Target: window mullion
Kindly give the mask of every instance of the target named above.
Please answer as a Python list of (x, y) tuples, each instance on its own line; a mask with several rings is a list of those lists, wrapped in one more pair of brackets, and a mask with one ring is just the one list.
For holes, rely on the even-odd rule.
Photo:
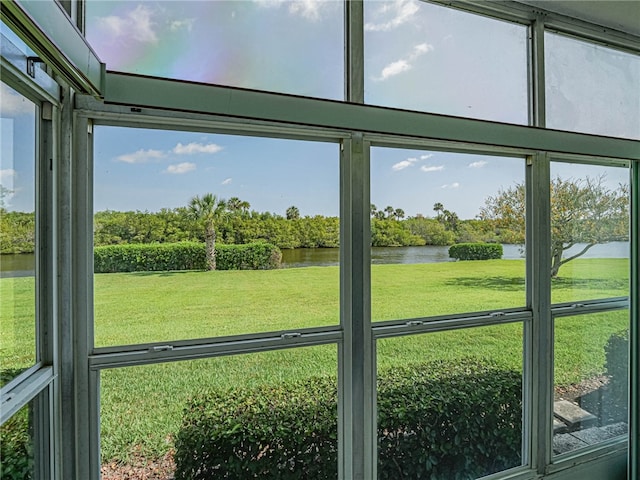
[(362, 0), (345, 1), (345, 97), (346, 101), (356, 103), (364, 103), (364, 8)]
[(640, 309), (639, 305), (640, 295), (640, 242), (638, 236), (640, 229), (640, 163), (634, 161), (631, 166), (630, 231), (630, 300), (629, 363), (630, 392), (629, 405), (629, 427), (628, 472), (629, 478), (638, 478), (640, 474), (640, 443), (639, 439), (640, 431), (640, 404), (639, 399), (640, 357), (639, 353), (640, 337)]
[(550, 162), (546, 153), (538, 153), (529, 159), (526, 178), (526, 208), (527, 230), (526, 234), (527, 258), (527, 302), (532, 310), (533, 318), (525, 338), (526, 345), (525, 374), (526, 384), (530, 386), (530, 408), (526, 409), (530, 430), (527, 439), (530, 444), (532, 466), (543, 474), (551, 458), (552, 419), (553, 409), (553, 327), (551, 313), (550, 244), (551, 239), (550, 224)]

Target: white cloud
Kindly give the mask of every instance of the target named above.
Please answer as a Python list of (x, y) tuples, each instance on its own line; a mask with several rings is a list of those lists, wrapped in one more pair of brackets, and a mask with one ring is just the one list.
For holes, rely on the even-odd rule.
[(481, 168), (485, 166), (489, 162), (485, 161), (475, 161), (477, 162), (473, 162), (468, 165), (469, 168)]
[(443, 189), (456, 189), (460, 187), (460, 184), (457, 182), (456, 182), (449, 184), (445, 184), (440, 187)]
[(443, 165), (437, 166), (430, 166), (424, 165), (419, 169), (424, 172), (432, 172), (445, 170)]
[(176, 31), (181, 29), (185, 29), (190, 32), (191, 32), (195, 19), (191, 18), (192, 19), (187, 19), (177, 20), (171, 21), (169, 26), (170, 26), (171, 31)]
[(422, 160), (426, 160), (434, 156), (432, 155), (434, 154), (424, 154), (426, 155), (421, 155), (420, 158)]
[(180, 155), (188, 155), (202, 153), (214, 154), (222, 150), (221, 146), (214, 144), (203, 144), (194, 142), (184, 145), (180, 142), (172, 149), (173, 153)]
[(9, 179), (13, 179), (16, 175), (16, 170), (12, 169), (0, 169), (0, 181), (6, 180)]
[(384, 4), (373, 14), (378, 17), (383, 17), (379, 23), (365, 23), (365, 31), (389, 31), (396, 28), (410, 20), (418, 11), (420, 7), (418, 2), (414, 0), (397, 0), (390, 4)]
[(375, 78), (375, 80), (382, 81), (406, 71), (410, 70), (413, 66), (412, 64), (417, 58), (435, 49), (431, 44), (423, 43), (414, 46), (413, 50), (406, 56), (385, 66), (382, 71), (379, 77)]
[(196, 164), (189, 162), (185, 162), (173, 165), (169, 165), (164, 172), (171, 174), (183, 174), (192, 171), (196, 169)]
[(397, 163), (392, 166), (392, 170), (397, 171), (399, 171), (411, 166), (419, 159), (411, 157), (405, 160), (403, 160)]
[(142, 43), (152, 43), (154, 44), (158, 42), (158, 37), (154, 28), (155, 24), (152, 19), (153, 13), (151, 9), (143, 5), (139, 5), (135, 8), (122, 16), (113, 15), (105, 17), (98, 18), (99, 26), (108, 36), (116, 38), (124, 37), (135, 40)]
[(232, 182), (232, 178), (227, 178), (220, 183), (223, 185), (227, 185), (231, 183)]
[(13, 117), (24, 114), (34, 114), (35, 110), (35, 105), (3, 83), (0, 83), (0, 96), (1, 100), (0, 105), (0, 111), (3, 117)]
[(288, 12), (292, 15), (296, 15), (311, 21), (316, 21), (322, 18), (322, 11), (333, 4), (337, 6), (336, 2), (324, 0), (297, 0), (293, 1), (289, 0), (252, 0), (261, 7), (270, 8), (279, 8), (283, 6), (288, 6)]
[(119, 161), (132, 164), (140, 163), (144, 163), (153, 160), (161, 159), (167, 156), (165, 153), (159, 150), (155, 150), (151, 149), (147, 150), (141, 149), (133, 153), (120, 155), (115, 160)]
[(400, 60), (396, 61), (384, 67), (379, 78), (381, 80), (385, 80), (390, 77), (397, 75), (403, 72), (411, 69), (413, 67), (405, 60)]

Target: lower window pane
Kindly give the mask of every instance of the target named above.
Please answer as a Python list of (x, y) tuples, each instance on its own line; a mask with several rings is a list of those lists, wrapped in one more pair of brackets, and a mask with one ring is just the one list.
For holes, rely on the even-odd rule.
[(25, 480), (34, 478), (34, 458), (33, 411), (32, 402), (24, 406), (0, 427), (0, 478), (4, 480)]
[(216, 478), (278, 478), (295, 473), (310, 479), (337, 479), (337, 355), (335, 346), (330, 345), (153, 365), (106, 370), (101, 373), (101, 434), (102, 480), (113, 480), (127, 478)]
[(554, 373), (555, 377), (554, 426), (553, 453), (560, 454), (589, 446), (627, 433), (628, 332), (629, 312), (625, 310), (560, 318), (555, 319)]
[(377, 345), (378, 355), (378, 479), (417, 478), (442, 479), (475, 478), (522, 465), (522, 324), (508, 324), (380, 340)]

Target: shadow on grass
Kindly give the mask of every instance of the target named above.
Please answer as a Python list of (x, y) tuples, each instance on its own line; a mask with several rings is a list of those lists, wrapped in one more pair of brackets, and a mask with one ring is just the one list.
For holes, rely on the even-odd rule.
[(502, 291), (523, 291), (525, 284), (525, 279), (522, 277), (484, 277), (480, 278), (476, 277), (457, 277), (446, 282), (446, 285), (451, 286), (475, 288), (483, 288)]
[(619, 290), (626, 291), (629, 285), (628, 280), (620, 278), (613, 279), (609, 278), (606, 279), (600, 278), (580, 279), (561, 277), (552, 278), (552, 288), (556, 290), (569, 289), (600, 290)]
[(196, 272), (202, 272), (205, 270), (182, 270), (180, 271), (150, 271), (130, 272), (129, 271), (130, 275), (141, 277), (155, 276), (164, 277), (170, 277), (178, 275), (183, 275)]
[[(446, 281), (447, 286), (478, 288), (484, 288), (492, 290), (507, 291), (521, 291), (525, 286), (525, 279), (522, 277), (459, 277)], [(628, 288), (628, 281), (624, 279), (609, 279), (598, 278), (586, 279), (564, 278), (552, 278), (552, 288), (555, 290), (569, 290), (573, 289), (588, 290), (618, 290), (624, 293)]]

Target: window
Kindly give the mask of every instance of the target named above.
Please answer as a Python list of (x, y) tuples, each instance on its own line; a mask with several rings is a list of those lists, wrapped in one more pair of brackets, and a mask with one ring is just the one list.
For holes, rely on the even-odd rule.
[(2, 376), (0, 382), (3, 386), (23, 371), (34, 365), (38, 358), (36, 340), (36, 288), (35, 255), (36, 249), (35, 226), (35, 205), (36, 105), (3, 82), (1, 87), (2, 152), (0, 174), (0, 252), (2, 256), (0, 266), (0, 295), (1, 299), (0, 330), (2, 334), (2, 346), (0, 352), (0, 362), (2, 366)]
[(545, 32), (545, 50), (547, 54), (545, 58), (546, 96), (546, 126), (550, 128), (626, 138), (640, 139), (640, 104), (637, 87), (640, 83), (640, 57), (635, 55), (556, 33)]
[(365, 2), (365, 102), (369, 104), (520, 124), (526, 124), (528, 120), (527, 79), (527, 27), (496, 20), (424, 2), (412, 0)]
[[(376, 321), (512, 308), (525, 306), (524, 203), (524, 163), (522, 159), (457, 153), (374, 147), (371, 152), (372, 294), (372, 319)], [(451, 250), (452, 245), (461, 243), (485, 243), (488, 256), (480, 261), (468, 261)], [(504, 195), (521, 204), (517, 219), (507, 218), (498, 199)]]
[(196, 1), (150, 2), (134, 3), (126, 1), (88, 1), (87, 6), (87, 38), (110, 70), (199, 82), (343, 100), (344, 55), (343, 40), (343, 4), (339, 1), (306, 2), (302, 1), (262, 1), (252, 2), (220, 1), (208, 2)]
[[(335, 345), (326, 345), (143, 366), (101, 370), (101, 454), (102, 474), (110, 478), (133, 470), (142, 476), (153, 465), (169, 477), (177, 470), (187, 477), (198, 471), (200, 475), (277, 476), (277, 472), (304, 472), (310, 478), (337, 478), (337, 362)], [(199, 415), (203, 411), (208, 412), (206, 420)]]
[[(94, 210), (95, 276), (95, 327), (97, 347), (307, 328), (339, 324), (339, 277), (338, 148), (335, 144), (314, 142), (148, 130), (101, 126), (96, 129)], [(291, 249), (302, 249), (307, 259), (303, 260)], [(322, 269), (328, 251), (334, 260)], [(215, 255), (215, 273), (210, 262), (210, 254)]]
[(629, 290), (629, 168), (552, 162), (551, 167), (551, 221), (552, 263), (551, 267), (552, 287), (552, 302), (558, 303), (628, 296)]

